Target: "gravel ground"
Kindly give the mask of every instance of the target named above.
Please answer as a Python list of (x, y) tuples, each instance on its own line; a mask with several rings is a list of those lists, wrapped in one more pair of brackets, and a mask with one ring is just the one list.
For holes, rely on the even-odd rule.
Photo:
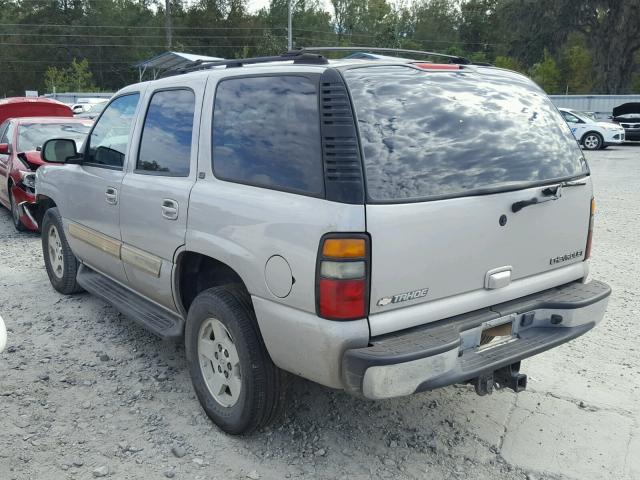
[(8, 212), (0, 208), (0, 309), (9, 330), (8, 348), (0, 357), (0, 479), (88, 479), (98, 477), (113, 479), (274, 479), (308, 477), (328, 479), (412, 478), (537, 479), (603, 479), (628, 480), (640, 478), (640, 357), (635, 326), (639, 314), (640, 158), (640, 145), (618, 147), (588, 154), (594, 176), (598, 205), (592, 276), (609, 282), (615, 290), (603, 325), (571, 343), (523, 362), (523, 371), (529, 375), (529, 390), (517, 395), (507, 390), (478, 398), (469, 386), (456, 386), (391, 401), (369, 402), (301, 380), (293, 381), (287, 414), (272, 428), (245, 439), (222, 434), (204, 415), (191, 389), (182, 346), (158, 340), (97, 299), (85, 294), (64, 298), (50, 287), (42, 262), (39, 236), (14, 232)]

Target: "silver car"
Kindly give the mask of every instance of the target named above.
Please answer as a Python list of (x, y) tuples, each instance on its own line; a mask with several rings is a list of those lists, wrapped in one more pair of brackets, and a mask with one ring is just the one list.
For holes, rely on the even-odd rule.
[(527, 386), (520, 361), (586, 333), (603, 319), (610, 291), (605, 283), (588, 279), (594, 211), (593, 191), (589, 167), (566, 122), (541, 89), (523, 75), (447, 56), (444, 64), (402, 59), (331, 59), (308, 49), (274, 57), (211, 62), (159, 80), (128, 86), (115, 94), (96, 122), (81, 153), (66, 139), (50, 140), (43, 148), (44, 159), (64, 164), (37, 170), (37, 211), (46, 268), (53, 287), (65, 295), (87, 289), (164, 339), (184, 339), (194, 389), (206, 413), (227, 433), (247, 433), (271, 423), (283, 404), (287, 373), (371, 399), (398, 397), (457, 383), (470, 383), (481, 396), (504, 386), (520, 392)]

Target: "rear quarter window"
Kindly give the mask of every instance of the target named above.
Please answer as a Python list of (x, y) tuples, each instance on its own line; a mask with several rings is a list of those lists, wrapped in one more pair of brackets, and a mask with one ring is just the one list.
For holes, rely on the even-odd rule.
[(214, 107), (212, 137), (213, 149), (213, 170), (217, 178), (244, 184), (317, 196), (323, 193), (323, 174), (318, 103), (317, 80), (312, 77), (292, 76), (274, 76), (231, 78), (221, 81), (217, 87)]
[(476, 194), (492, 190), (573, 177), (588, 173), (586, 162), (568, 126), (546, 95), (529, 79), (498, 70), (484, 69), (479, 74), (472, 71), (448, 72), (428, 72), (401, 65), (349, 69), (344, 73), (354, 104), (364, 159), (368, 197), (371, 202), (405, 201), (442, 198)]

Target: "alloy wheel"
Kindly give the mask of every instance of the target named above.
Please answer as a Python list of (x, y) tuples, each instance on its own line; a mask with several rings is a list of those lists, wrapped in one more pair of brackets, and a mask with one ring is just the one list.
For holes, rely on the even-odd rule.
[(62, 278), (64, 273), (64, 263), (62, 243), (57, 229), (55, 225), (52, 225), (49, 230), (48, 235), (48, 251), (51, 268), (52, 271), (57, 278)]
[(202, 324), (198, 338), (198, 354), (199, 364), (207, 387), (210, 393), (218, 403), (224, 407), (230, 407), (236, 404), (240, 396), (242, 383), (240, 369), (240, 361), (234, 341), (224, 324), (215, 318), (208, 318)]
[(595, 135), (590, 135), (585, 138), (584, 143), (585, 147), (590, 150), (594, 150), (597, 149), (600, 145), (600, 139)]

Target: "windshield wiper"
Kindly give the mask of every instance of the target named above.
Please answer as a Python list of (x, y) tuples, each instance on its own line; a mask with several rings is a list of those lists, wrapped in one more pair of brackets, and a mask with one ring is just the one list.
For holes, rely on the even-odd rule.
[(542, 198), (535, 197), (528, 200), (517, 201), (512, 204), (511, 209), (513, 213), (517, 212), (528, 206), (540, 204), (545, 202), (558, 200), (562, 195), (562, 189), (565, 188), (579, 186), (583, 186), (587, 184), (586, 180), (569, 180), (555, 185), (546, 187), (541, 190)]

